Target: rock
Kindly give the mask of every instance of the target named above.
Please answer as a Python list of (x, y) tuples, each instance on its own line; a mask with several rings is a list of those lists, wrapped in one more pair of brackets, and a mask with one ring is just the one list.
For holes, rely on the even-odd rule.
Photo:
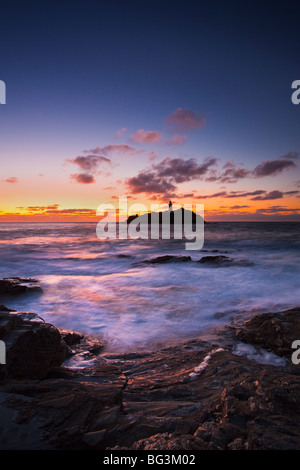
[(1, 340), (5, 342), (6, 350), (7, 363), (1, 370), (1, 374), (2, 378), (22, 378), (41, 379), (47, 376), (52, 368), (60, 365), (67, 357), (70, 351), (67, 345), (62, 339), (59, 330), (49, 324), (44, 322), (41, 318), (34, 314), (8, 311), (9, 310), (0, 310), (0, 334)]
[(214, 256), (205, 256), (201, 258), (198, 262), (202, 264), (217, 265), (221, 265), (228, 264), (233, 262), (233, 259), (229, 257), (222, 255), (218, 255)]
[[(234, 352), (237, 340), (255, 341), (256, 347), (266, 347), (266, 336), (276, 354), (291, 355), (291, 349), (283, 338), (294, 339), (300, 331), (300, 308), (280, 313), (259, 315), (241, 324), (222, 327), (217, 330), (213, 339), (194, 339), (171, 345), (157, 351), (118, 354), (106, 353), (104, 347), (88, 367), (74, 370), (67, 367), (65, 362), (60, 365), (44, 364), (49, 374), (41, 377), (36, 372), (36, 366), (32, 356), (26, 365), (36, 373), (27, 374), (24, 381), (21, 368), (18, 374), (6, 375), (0, 386), (0, 406), (6, 432), (5, 437), (0, 433), (0, 448), (7, 446), (7, 435), (10, 435), (10, 449), (14, 448), (14, 437), (18, 428), (28, 429), (36, 437), (34, 442), (24, 443), (23, 447), (64, 449), (121, 450), (300, 450), (300, 366), (293, 365), (291, 361), (279, 366), (262, 364)], [(63, 337), (68, 337), (74, 345), (74, 354), (81, 354), (85, 346), (93, 343), (94, 339), (89, 340), (85, 337), (75, 344), (78, 337), (59, 332), (54, 327), (31, 315), (18, 313), (2, 308), (0, 316), (0, 331), (20, 353), (24, 350), (23, 345), (36, 344), (35, 337), (43, 339), (44, 329), (59, 348)], [(15, 413), (14, 423), (10, 418), (12, 409)], [(40, 348), (36, 348), (36, 356), (40, 355)], [(282, 340), (276, 343), (277, 336)]]
[(190, 256), (179, 256), (167, 255), (163, 255), (153, 259), (141, 261), (133, 264), (136, 265), (146, 264), (153, 265), (158, 264), (177, 263), (188, 262), (192, 260)]
[(219, 266), (223, 267), (232, 266), (249, 266), (253, 265), (253, 263), (247, 260), (243, 259), (234, 259), (230, 257), (222, 255), (217, 255), (215, 256), (205, 256), (198, 260), (198, 263), (203, 264), (209, 266)]
[[(134, 443), (129, 449), (132, 450), (167, 450), (171, 451), (176, 450), (207, 450), (209, 445), (197, 437), (190, 435), (179, 435), (173, 434), (163, 433), (150, 436), (149, 438), (140, 440)], [(117, 446), (112, 450), (120, 450), (123, 448)]]
[(0, 296), (13, 296), (30, 292), (41, 292), (41, 288), (36, 279), (26, 278), (14, 277), (9, 278), (4, 278), (0, 279)]
[(102, 443), (105, 437), (106, 429), (98, 431), (92, 432), (91, 432), (84, 434), (83, 439), (84, 442), (88, 444), (89, 447), (95, 447)]
[(83, 339), (83, 335), (79, 333), (71, 331), (72, 332), (67, 332), (66, 334), (62, 335), (62, 339), (64, 340), (67, 345), (71, 346), (77, 344)]
[(240, 328), (236, 328), (236, 338), (244, 342), (260, 346), (269, 351), (281, 356), (290, 358), (292, 352), (291, 345), (295, 339), (300, 339), (300, 308), (295, 308), (284, 312), (255, 315)]

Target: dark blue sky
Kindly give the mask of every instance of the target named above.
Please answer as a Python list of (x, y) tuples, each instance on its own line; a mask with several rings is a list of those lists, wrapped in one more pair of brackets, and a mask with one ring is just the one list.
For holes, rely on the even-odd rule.
[[(291, 83), (300, 77), (299, 62), (299, 3), (291, 1), (282, 2), (200, 1), (142, 1), (6, 2), (1, 5), (1, 56), (0, 79), (5, 81), (7, 88), (7, 105), (0, 107), (0, 158), (5, 161), (4, 177), (29, 178), (32, 167), (39, 173), (54, 177), (65, 160), (74, 158), (86, 149), (110, 145), (119, 129), (126, 128), (126, 140), (140, 128), (166, 134), (165, 118), (179, 108), (197, 112), (205, 117), (205, 128), (189, 134), (184, 146), (169, 150), (153, 147), (162, 159), (169, 155), (180, 158), (194, 158), (201, 161), (211, 155), (224, 163), (229, 160), (251, 170), (264, 161), (277, 159), (289, 152), (300, 152), (300, 108), (291, 103)], [(117, 169), (115, 178), (130, 177), (146, 169), (149, 158), (126, 160), (126, 172)], [(281, 184), (297, 184), (297, 177), (287, 182), (283, 172), (274, 186), (266, 182), (266, 190), (277, 189)], [(120, 156), (115, 156), (115, 162), (120, 165)], [(206, 193), (210, 186), (204, 185)]]

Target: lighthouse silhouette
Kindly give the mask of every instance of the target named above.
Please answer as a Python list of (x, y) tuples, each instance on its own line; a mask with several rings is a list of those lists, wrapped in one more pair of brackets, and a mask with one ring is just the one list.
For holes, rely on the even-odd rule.
[(173, 202), (169, 201), (169, 211), (172, 211), (172, 203)]

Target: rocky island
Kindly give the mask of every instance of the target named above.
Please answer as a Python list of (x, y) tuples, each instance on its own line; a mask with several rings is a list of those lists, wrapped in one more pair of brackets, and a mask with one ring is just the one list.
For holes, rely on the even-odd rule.
[(164, 224), (162, 223), (173, 225), (180, 224), (184, 224), (185, 220), (190, 223), (194, 224), (199, 223), (206, 223), (206, 221), (198, 214), (192, 211), (182, 208), (173, 211), (171, 205), (169, 211), (151, 212), (141, 215), (137, 214), (129, 216), (127, 219), (127, 224), (138, 218), (141, 224)]

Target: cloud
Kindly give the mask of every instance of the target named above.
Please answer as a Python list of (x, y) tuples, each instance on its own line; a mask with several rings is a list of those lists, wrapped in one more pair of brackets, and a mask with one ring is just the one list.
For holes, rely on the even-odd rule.
[(203, 177), (210, 167), (216, 164), (216, 159), (209, 157), (200, 164), (193, 158), (186, 160), (179, 158), (167, 157), (158, 164), (153, 164), (150, 170), (142, 171), (136, 176), (127, 179), (125, 183), (130, 191), (134, 193), (161, 194), (167, 194), (171, 197), (175, 197), (175, 191), (177, 188), (177, 184), (190, 181), (194, 179), (198, 179)]
[(96, 209), (79, 208), (63, 209), (59, 209), (59, 204), (51, 204), (53, 205), (41, 206), (16, 207), (25, 211), (30, 214), (29, 215), (33, 214), (37, 216), (48, 215), (77, 215), (90, 216), (88, 215), (95, 216), (96, 214)]
[(203, 115), (197, 112), (182, 108), (178, 108), (172, 113), (166, 117), (165, 121), (170, 132), (186, 132), (193, 131), (199, 128), (203, 128), (205, 125), (205, 119)]
[(180, 158), (176, 158), (166, 157), (163, 161), (153, 166), (158, 176), (163, 177), (170, 177), (176, 183), (180, 183), (193, 180), (202, 177), (207, 173), (211, 166), (215, 166), (217, 159), (210, 157), (204, 160), (204, 162), (200, 164), (193, 158), (186, 160)]
[(7, 183), (13, 184), (18, 183), (18, 178), (16, 177), (10, 177), (4, 180), (1, 180)]
[(288, 195), (286, 196), (291, 196), (295, 195), (299, 193), (300, 192), (296, 190), (284, 192), (276, 190), (274, 190), (270, 192), (260, 196), (257, 196), (253, 198), (250, 199), (255, 200), (271, 200), (276, 199), (283, 198), (283, 196)]
[(186, 142), (186, 138), (187, 137), (176, 134), (171, 138), (173, 139), (168, 139), (164, 141), (164, 144), (167, 145), (180, 145), (185, 143)]
[(127, 144), (122, 143), (120, 144), (110, 144), (103, 147), (99, 146), (89, 150), (84, 150), (84, 153), (92, 154), (94, 155), (109, 156), (114, 153), (116, 153), (126, 155), (136, 155), (140, 154), (144, 152), (143, 150), (138, 150), (131, 146)]
[(111, 162), (112, 161), (108, 158), (103, 156), (99, 156), (92, 154), (90, 154), (86, 156), (78, 156), (74, 159), (67, 160), (70, 162), (79, 166), (81, 168), (80, 169), (92, 172), (96, 171), (100, 163), (106, 163), (110, 164)]
[(287, 153), (280, 158), (283, 159), (289, 159), (294, 160), (295, 158), (295, 160), (299, 158), (300, 154), (299, 152), (291, 151)]
[(95, 183), (96, 180), (95, 179), (93, 175), (86, 173), (81, 173), (79, 174), (73, 174), (69, 177), (75, 181), (80, 184), (90, 184)]
[(125, 144), (118, 144), (116, 145), (110, 144), (104, 147), (97, 146), (96, 148), (82, 151), (88, 155), (80, 155), (73, 159), (68, 159), (67, 162), (71, 163), (78, 166), (82, 172), (78, 174), (72, 174), (70, 178), (79, 183), (86, 184), (95, 183), (95, 174), (104, 172), (99, 171), (99, 167), (103, 165), (113, 167), (114, 165), (111, 159), (108, 155), (115, 152), (126, 154), (135, 153), (141, 153), (141, 151), (137, 151), (129, 145)]
[(115, 135), (115, 137), (119, 138), (123, 136), (123, 135), (127, 130), (128, 129), (124, 127), (118, 130), (117, 131)]
[(240, 198), (254, 196), (249, 199), (254, 200), (272, 200), (282, 198), (285, 196), (291, 196), (299, 194), (300, 191), (296, 191), (298, 190), (284, 192), (277, 190), (275, 190), (268, 192), (264, 190), (257, 190), (253, 191), (246, 192), (240, 191), (232, 191), (228, 193), (227, 191), (222, 191), (215, 193), (207, 195), (201, 195), (197, 196), (197, 199), (207, 199), (219, 197), (228, 198)]
[(294, 195), (299, 194), (300, 191), (294, 190), (293, 191), (289, 191), (284, 193), (286, 195), (292, 195), (290, 196)]
[(126, 179), (126, 184), (131, 192), (134, 193), (163, 194), (172, 193), (176, 190), (176, 187), (169, 179), (159, 176), (154, 172), (148, 171), (140, 172), (137, 176)]
[(257, 196), (266, 193), (266, 191), (264, 190), (257, 190), (248, 192), (236, 191), (232, 191), (225, 197), (230, 198), (237, 198), (242, 197)]
[(54, 205), (40, 206), (29, 206), (25, 208), (23, 207), (17, 207), (17, 209), (21, 209), (25, 210), (29, 212), (39, 212), (49, 210), (58, 210), (56, 209), (60, 206), (57, 204), (52, 204)]
[(138, 143), (157, 143), (161, 141), (161, 134), (157, 131), (146, 131), (143, 129), (139, 129), (135, 134), (131, 136), (132, 140)]
[(218, 181), (222, 183), (235, 183), (240, 180), (246, 178), (259, 178), (269, 176), (275, 176), (288, 169), (296, 168), (296, 164), (292, 159), (298, 158), (298, 152), (289, 152), (280, 159), (278, 160), (273, 160), (265, 161), (255, 167), (253, 171), (245, 168), (236, 166), (233, 162), (229, 161), (226, 162), (223, 167), (223, 171), (221, 173), (217, 174), (216, 170), (212, 170), (205, 181), (214, 182)]
[(272, 207), (265, 208), (261, 208), (256, 210), (256, 213), (269, 214), (275, 214), (283, 212), (295, 213), (299, 213), (300, 212), (300, 208), (288, 208), (281, 206), (270, 206)]
[(274, 190), (272, 191), (263, 195), (256, 196), (251, 198), (251, 200), (272, 200), (276, 199), (283, 198), (284, 193), (280, 191), (276, 190)]
[(219, 197), (228, 198), (236, 198), (252, 196), (258, 195), (266, 193), (266, 191), (262, 190), (257, 190), (255, 191), (250, 192), (236, 191), (232, 191), (229, 193), (226, 191), (222, 191), (215, 193), (207, 195), (202, 195), (196, 197), (199, 199), (206, 199)]
[(71, 209), (57, 209), (49, 210), (45, 211), (45, 214), (50, 215), (54, 215), (52, 214), (59, 215), (86, 215), (95, 216), (96, 214), (96, 209), (78, 208), (72, 209), (74, 208)]
[(220, 192), (214, 193), (209, 195), (205, 195), (197, 196), (197, 199), (205, 199), (219, 197), (226, 197), (227, 193), (226, 191), (222, 191)]
[(220, 178), (219, 177), (221, 183), (234, 183), (241, 179), (245, 178), (251, 174), (252, 173), (248, 170), (244, 168), (234, 167), (235, 166), (228, 168), (227, 168)]
[(287, 169), (296, 168), (296, 164), (292, 161), (287, 159), (283, 159), (279, 160), (275, 160), (265, 161), (258, 165), (253, 171), (253, 175), (257, 177), (274, 176), (278, 174)]

